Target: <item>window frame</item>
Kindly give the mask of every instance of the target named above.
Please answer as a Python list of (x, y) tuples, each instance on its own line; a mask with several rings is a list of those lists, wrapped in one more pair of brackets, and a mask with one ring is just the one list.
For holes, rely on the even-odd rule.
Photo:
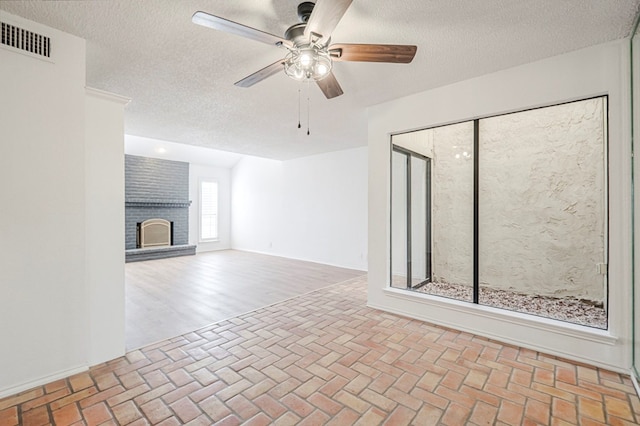
[[(220, 240), (219, 217), (220, 186), (218, 180), (213, 178), (199, 178), (198, 183), (198, 241), (201, 243), (212, 242), (216, 242)], [(216, 188), (215, 222), (216, 224), (216, 233), (215, 237), (209, 238), (203, 238), (203, 219), (204, 215), (203, 210), (203, 185), (206, 183), (211, 183), (215, 184)]]
[[(449, 299), (443, 303), (452, 302), (476, 306), (495, 310), (502, 313), (521, 315), (553, 322), (560, 322), (564, 326), (581, 327), (604, 332), (609, 332), (611, 328), (610, 294), (611, 284), (609, 268), (611, 263), (610, 250), (611, 231), (610, 226), (611, 215), (610, 208), (610, 155), (609, 151), (611, 135), (609, 131), (610, 107), (609, 94), (602, 94), (561, 102), (553, 103), (501, 113), (490, 114), (443, 124), (419, 128), (408, 131), (391, 133), (389, 139), (389, 163), (390, 167), (389, 192), (389, 225), (388, 232), (389, 242), (393, 238), (391, 234), (393, 226), (391, 206), (393, 202), (391, 180), (393, 176), (393, 153), (397, 147), (392, 140), (394, 136), (417, 132), (469, 122), (473, 123), (473, 148), (474, 152), (473, 161), (474, 174), (473, 189), (473, 292), (473, 300), (450, 299), (437, 295), (427, 294), (427, 299), (435, 298), (436, 300)], [(596, 99), (603, 99), (603, 127), (604, 139), (603, 143), (604, 213), (604, 263), (605, 270), (603, 274), (604, 294), (604, 308), (606, 315), (606, 328), (601, 328), (546, 316), (482, 304), (479, 299), (480, 285), (480, 261), (479, 257), (481, 248), (479, 243), (480, 231), (479, 209), (481, 204), (479, 197), (480, 167), (480, 137), (479, 126), (483, 120), (586, 101)], [(406, 295), (409, 301), (416, 293), (412, 287), (402, 288), (393, 286), (392, 272), (390, 267), (385, 290), (396, 296), (396, 291), (404, 292), (399, 294), (403, 299)], [(388, 250), (388, 263), (392, 265), (392, 251), (389, 245)], [(417, 297), (424, 298), (421, 293)]]

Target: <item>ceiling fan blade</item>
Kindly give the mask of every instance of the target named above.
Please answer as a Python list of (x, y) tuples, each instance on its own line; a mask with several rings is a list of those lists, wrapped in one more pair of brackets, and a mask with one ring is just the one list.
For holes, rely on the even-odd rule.
[(306, 26), (304, 33), (305, 37), (309, 38), (314, 33), (321, 36), (319, 44), (323, 45), (327, 43), (333, 31), (351, 4), (353, 0), (317, 0)]
[(196, 11), (192, 17), (192, 22), (196, 24), (233, 34), (280, 47), (282, 45), (292, 47), (292, 42), (272, 34), (261, 31), (223, 18), (200, 11)]
[(410, 63), (413, 59), (417, 51), (417, 47), (412, 45), (394, 45), (372, 44), (334, 44), (329, 47), (329, 52), (333, 61), (351, 61), (374, 62), (399, 63)]
[(327, 76), (320, 80), (315, 81), (328, 100), (338, 96), (342, 95), (343, 91), (333, 73), (334, 72), (330, 72)]
[(243, 87), (249, 87), (279, 72), (284, 69), (284, 59), (282, 59), (254, 73), (235, 83), (236, 86)]

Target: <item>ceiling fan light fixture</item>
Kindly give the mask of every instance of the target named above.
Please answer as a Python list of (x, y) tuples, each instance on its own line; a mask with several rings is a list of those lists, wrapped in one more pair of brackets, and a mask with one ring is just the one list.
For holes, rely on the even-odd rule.
[(299, 63), (303, 68), (308, 69), (314, 60), (314, 52), (310, 49), (302, 51), (301, 52), (299, 56)]
[(316, 66), (315, 73), (320, 76), (326, 76), (329, 70), (325, 63), (317, 63)]
[(300, 48), (292, 49), (285, 58), (284, 62), (285, 72), (288, 76), (297, 81), (312, 80), (318, 81), (327, 76), (331, 70), (332, 66), (332, 62), (327, 50), (313, 46), (307, 46)]

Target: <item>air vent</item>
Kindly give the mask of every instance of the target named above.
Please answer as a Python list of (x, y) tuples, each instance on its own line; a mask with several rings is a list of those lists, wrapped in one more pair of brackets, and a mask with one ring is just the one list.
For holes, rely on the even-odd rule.
[(50, 38), (18, 27), (1, 21), (1, 44), (7, 46), (42, 57), (50, 58)]

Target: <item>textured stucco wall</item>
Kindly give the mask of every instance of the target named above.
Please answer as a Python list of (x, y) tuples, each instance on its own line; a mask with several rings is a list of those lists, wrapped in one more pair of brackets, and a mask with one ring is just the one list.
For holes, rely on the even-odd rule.
[[(604, 302), (605, 294), (604, 276), (597, 273), (596, 264), (605, 262), (605, 175), (603, 100), (599, 98), (480, 120), (479, 195), (480, 285), (538, 295), (571, 296)], [(423, 154), (432, 158), (432, 202), (433, 278), (435, 282), (445, 282), (472, 286), (473, 276), (473, 121), (394, 136), (393, 143)], [(394, 246), (399, 244), (393, 236)]]
[(604, 277), (596, 272), (596, 263), (604, 263), (605, 231), (604, 124), (602, 98), (599, 98), (480, 120), (480, 285), (545, 295), (574, 296), (603, 302), (605, 295)]
[(432, 133), (434, 155), (432, 172), (433, 264), (433, 277), (435, 282), (445, 282), (473, 286), (473, 122), (466, 122), (427, 130)]

